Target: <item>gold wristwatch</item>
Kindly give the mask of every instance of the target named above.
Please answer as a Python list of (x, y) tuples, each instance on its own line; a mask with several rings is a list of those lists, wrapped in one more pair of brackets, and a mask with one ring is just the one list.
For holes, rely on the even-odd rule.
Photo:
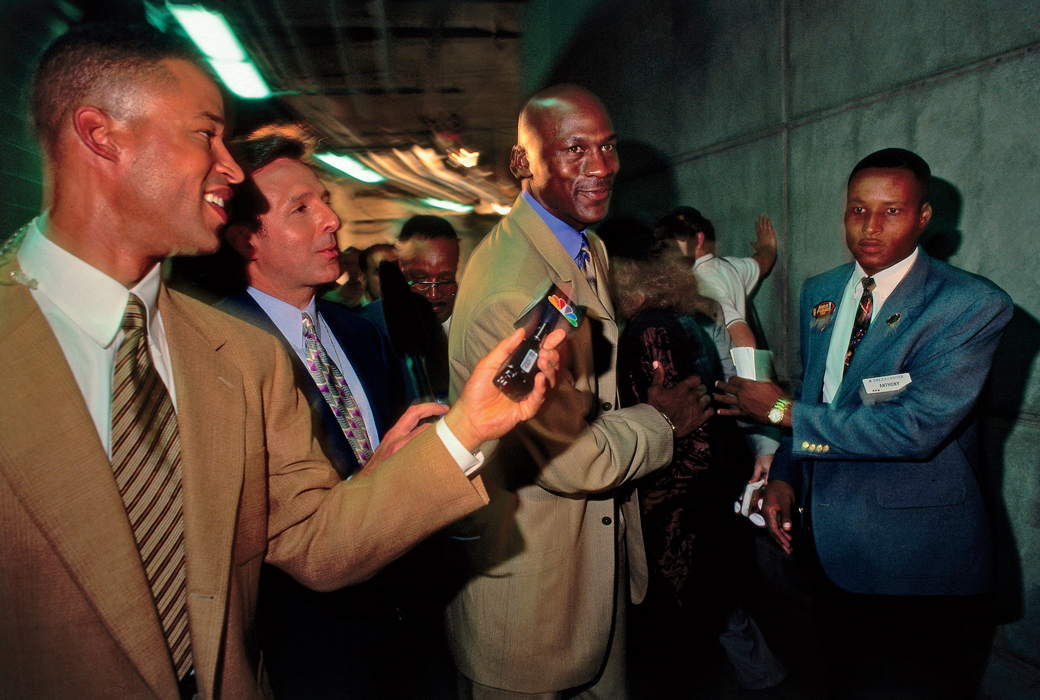
[(793, 400), (783, 397), (778, 399), (772, 408), (768, 411), (767, 416), (768, 419), (772, 424), (777, 425), (783, 421), (784, 415), (791, 405)]

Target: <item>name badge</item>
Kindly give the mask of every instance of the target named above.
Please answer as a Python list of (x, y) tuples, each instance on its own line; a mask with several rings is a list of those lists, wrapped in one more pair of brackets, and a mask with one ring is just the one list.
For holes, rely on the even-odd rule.
[(911, 383), (912, 381), (909, 373), (902, 373), (900, 374), (863, 379), (864, 392), (868, 395), (886, 394), (901, 390)]

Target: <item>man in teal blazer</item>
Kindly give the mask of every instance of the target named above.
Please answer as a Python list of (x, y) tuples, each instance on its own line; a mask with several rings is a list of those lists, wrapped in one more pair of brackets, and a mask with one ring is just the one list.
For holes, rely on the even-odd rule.
[(764, 508), (768, 529), (786, 552), (792, 552), (792, 509), (797, 500), (802, 514), (802, 540), (814, 573), (814, 603), (832, 676), (832, 691), (844, 697), (872, 688), (893, 697), (927, 697), (962, 692), (958, 644), (981, 596), (992, 589), (993, 564), (991, 534), (976, 473), (979, 465), (975, 408), (1003, 330), (1012, 316), (1011, 298), (990, 281), (927, 257), (916, 245), (932, 214), (928, 198), (929, 166), (917, 155), (901, 149), (883, 149), (862, 160), (850, 175), (845, 216), (846, 242), (855, 261), (806, 281), (801, 295), (801, 346), (804, 374), (799, 398), (793, 401), (772, 383), (732, 380), (721, 399), (735, 407), (723, 412), (753, 416), (789, 428), (775, 457)]

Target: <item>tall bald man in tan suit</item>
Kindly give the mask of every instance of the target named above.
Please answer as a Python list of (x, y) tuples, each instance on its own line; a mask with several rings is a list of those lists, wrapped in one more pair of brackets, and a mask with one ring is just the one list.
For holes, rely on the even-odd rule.
[[(223, 96), (196, 56), (150, 28), (97, 26), (73, 29), (45, 52), (33, 85), (33, 115), (46, 157), (46, 210), (0, 251), (0, 527), (0, 695), (4, 700), (200, 698), (251, 699), (268, 695), (256, 641), (255, 606), (261, 561), (271, 562), (313, 588), (328, 590), (366, 579), (426, 535), (487, 502), (480, 478), (466, 475), (478, 444), (504, 432), (536, 411), (548, 380), (540, 379), (533, 400), (513, 404), (489, 380), (520, 337), (498, 347), (438, 426), (414, 435), (415, 420), (430, 408), (405, 415), (359, 477), (342, 483), (313, 440), (309, 407), (293, 383), (293, 368), (284, 350), (270, 335), (168, 289), (158, 275), (163, 257), (215, 250), (231, 185), (244, 177), (223, 144)], [(550, 372), (559, 355), (544, 350), (539, 365)]]
[(615, 376), (618, 330), (607, 288), (607, 258), (601, 241), (585, 229), (605, 216), (618, 163), (613, 126), (598, 98), (582, 89), (564, 84), (535, 95), (523, 110), (510, 166), (524, 188), (511, 210), (473, 253), (459, 288), (450, 338), (452, 393), (456, 395), (496, 336), (506, 332), (549, 280), (571, 291), (572, 303), (587, 308), (587, 318), (565, 344), (559, 381), (535, 420), (484, 450), (490, 456), (483, 473), (492, 502), (472, 517), (465, 545), (474, 569), (448, 611), (449, 636), (464, 685), (474, 698), (539, 697), (626, 698), (625, 651), (625, 597), (640, 599), (645, 591), (646, 571), (637, 500), (623, 487), (671, 461), (673, 436), (687, 434), (709, 417), (706, 392), (695, 377), (671, 389), (662, 389), (660, 375), (651, 390), (651, 404), (619, 409)]

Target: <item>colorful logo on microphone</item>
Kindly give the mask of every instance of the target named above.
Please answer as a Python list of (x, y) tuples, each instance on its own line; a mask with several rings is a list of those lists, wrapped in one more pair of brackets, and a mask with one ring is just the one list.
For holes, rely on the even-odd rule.
[(556, 295), (549, 295), (547, 298), (554, 307), (570, 322), (572, 326), (577, 327), (578, 317), (565, 298), (560, 297)]

